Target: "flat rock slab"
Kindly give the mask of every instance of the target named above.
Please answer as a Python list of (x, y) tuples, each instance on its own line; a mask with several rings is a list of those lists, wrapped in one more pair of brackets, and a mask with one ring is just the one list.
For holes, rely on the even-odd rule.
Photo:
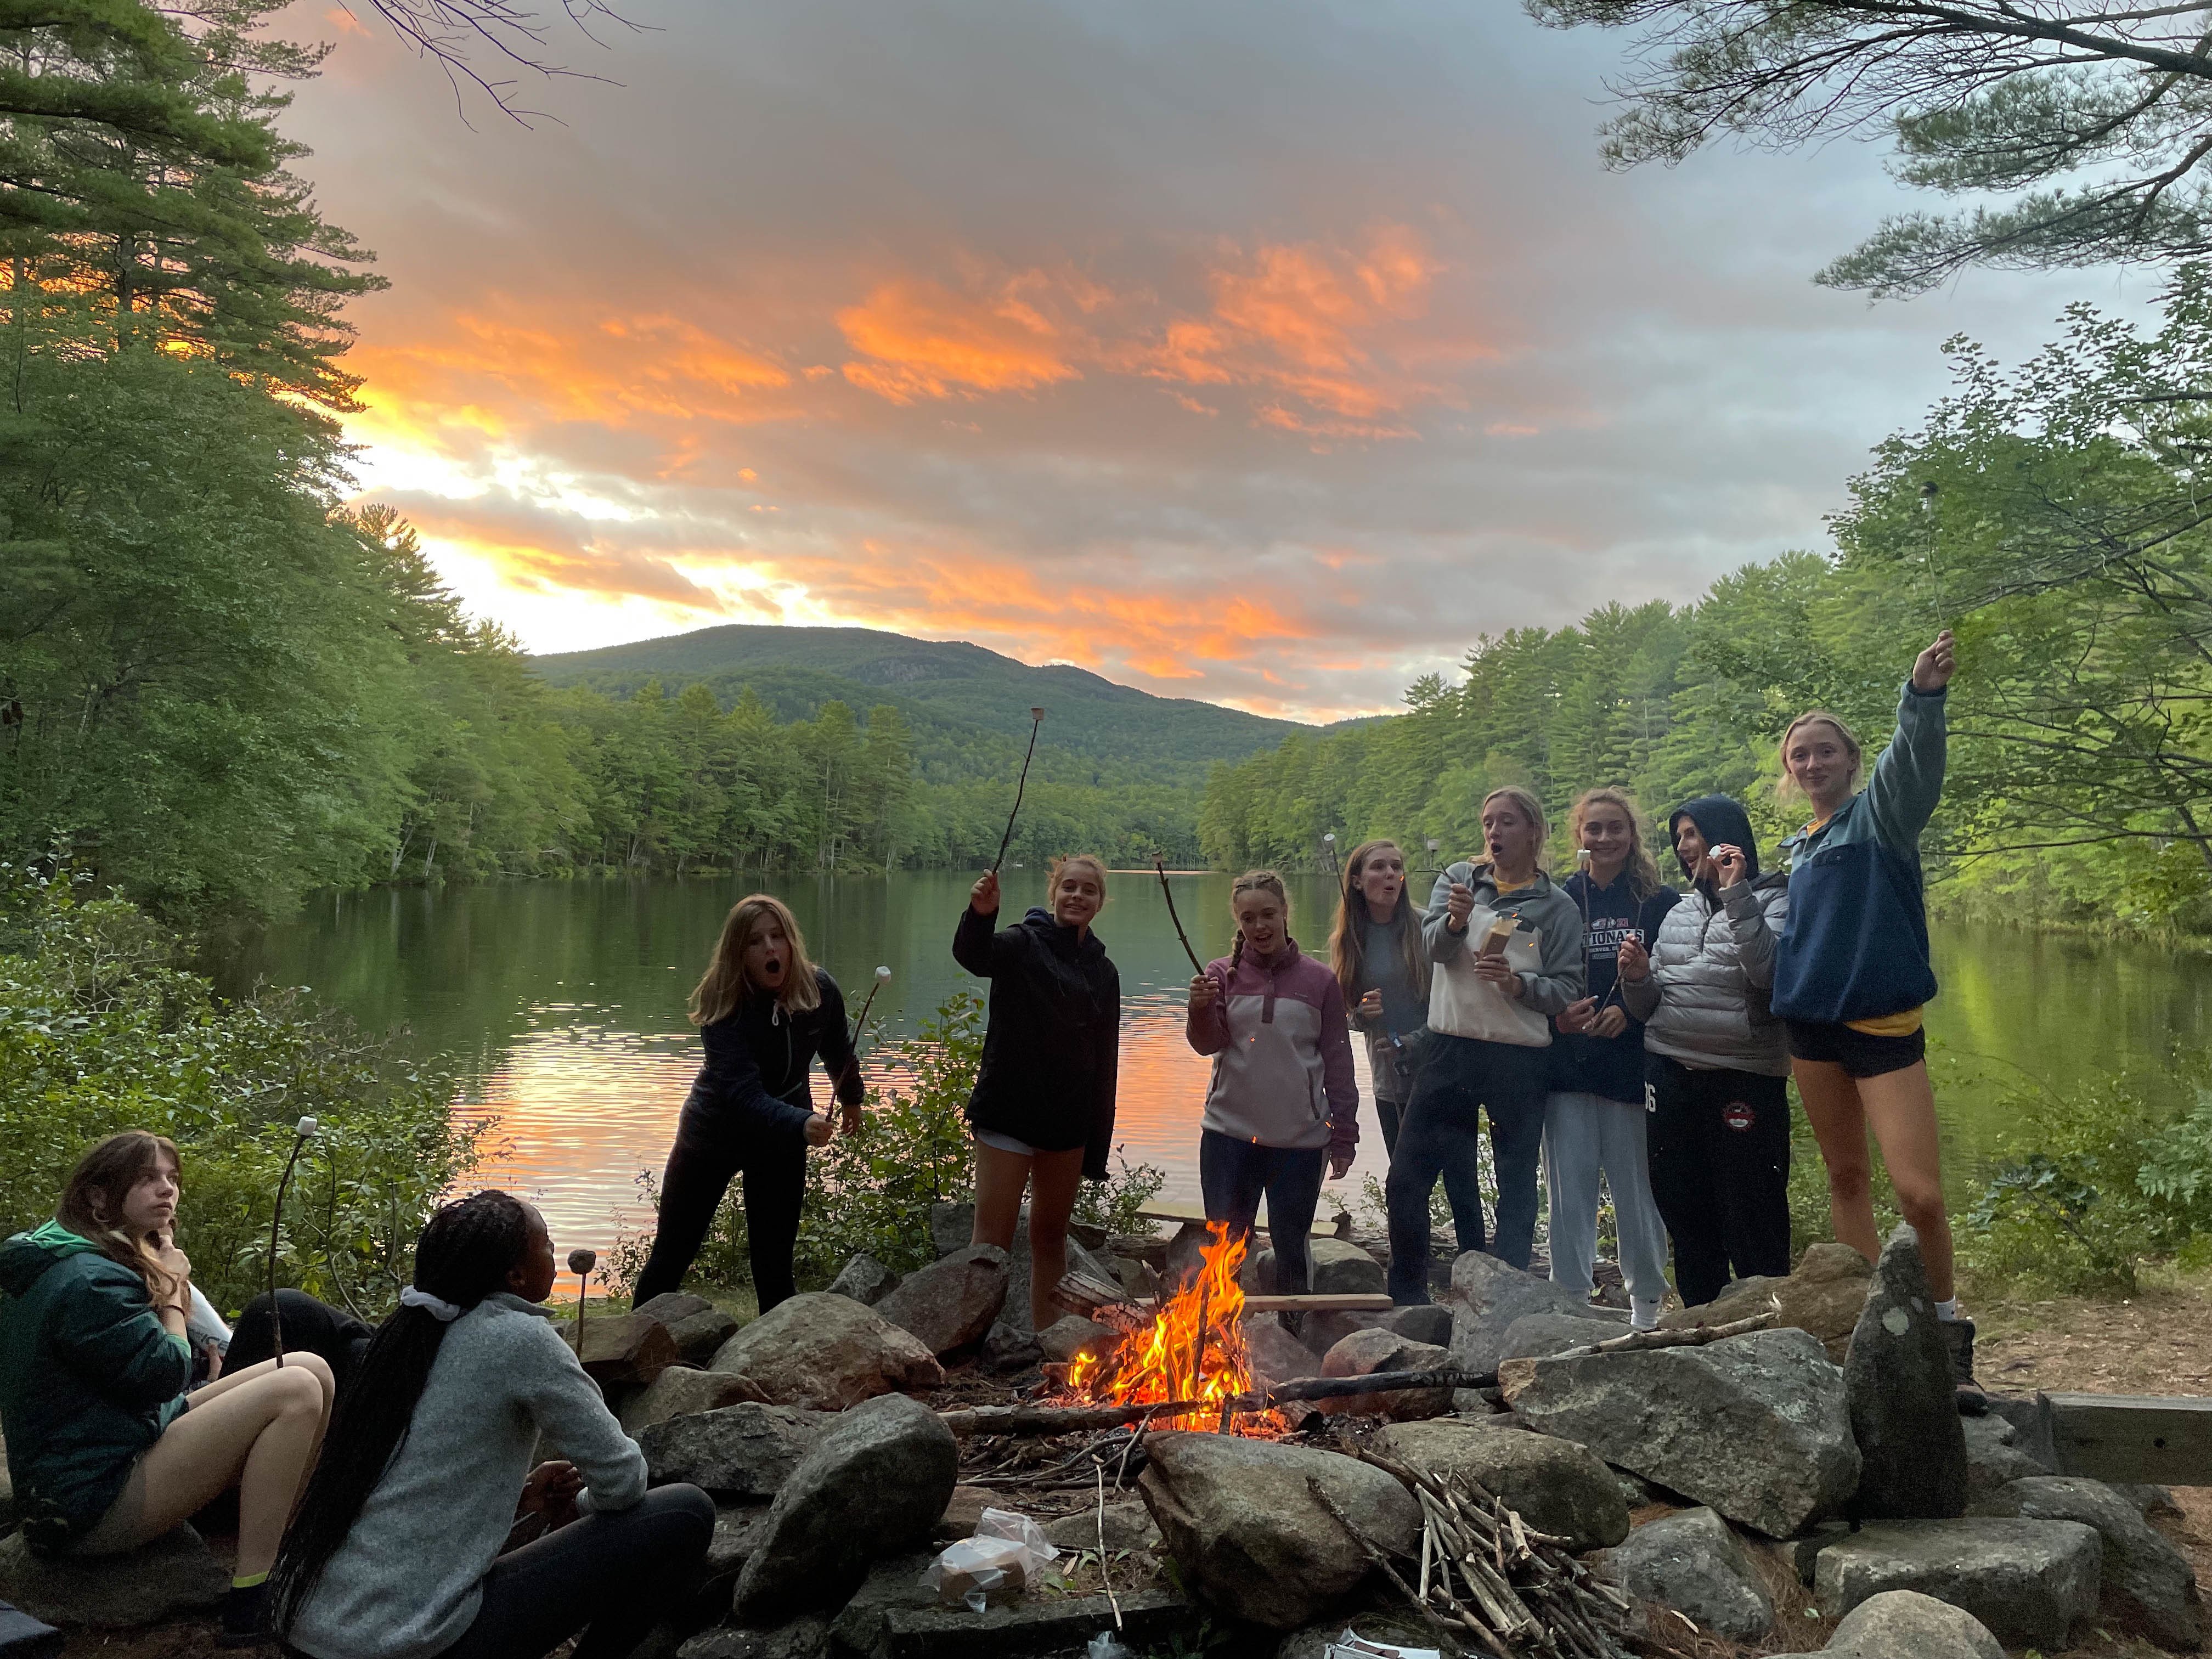
[(1814, 1595), (1824, 1615), (1838, 1619), (1883, 1591), (1910, 1589), (1967, 1611), (2008, 1647), (2063, 1648), (2075, 1625), (2094, 1615), (2098, 1609), (2101, 1545), (2094, 1528), (2072, 1521), (1971, 1518), (1869, 1522), (1856, 1534), (1822, 1549), (1814, 1564)]
[(1787, 1538), (1840, 1508), (1857, 1488), (1861, 1464), (1846, 1413), (1842, 1375), (1816, 1339), (1798, 1329), (1760, 1331), (1699, 1346), (1539, 1359), (1510, 1403), (1531, 1428), (1582, 1443), (1602, 1458), (1771, 1536)]
[[(1114, 1630), (1113, 1609), (1106, 1595), (1048, 1596), (1032, 1594), (978, 1614), (963, 1607), (896, 1607), (884, 1614), (884, 1637), (872, 1651), (876, 1659), (1030, 1659), (1030, 1656), (1080, 1650), (1099, 1632)], [(1122, 1639), (1135, 1653), (1196, 1632), (1200, 1615), (1171, 1590), (1155, 1589), (1120, 1595)]]
[(1097, 1509), (1079, 1510), (1062, 1516), (1043, 1526), (1048, 1540), (1061, 1550), (1075, 1552), (1099, 1550), (1102, 1522), (1106, 1551), (1157, 1550), (1162, 1543), (1161, 1535), (1145, 1505), (1139, 1500), (1104, 1504), (1103, 1514)]
[(1753, 1641), (1765, 1635), (1774, 1621), (1773, 1604), (1746, 1551), (1726, 1522), (1709, 1508), (1693, 1508), (1660, 1517), (1636, 1528), (1624, 1544), (1604, 1553), (1605, 1568), (1632, 1595), (1681, 1613), (1705, 1630), (1734, 1641)]
[(1968, 1499), (1970, 1507), (2014, 1481), (2056, 1472), (2036, 1459), (2021, 1443), (2016, 1428), (1994, 1410), (1980, 1417), (1960, 1419), (1966, 1454)]
[(1968, 1495), (1968, 1462), (1950, 1356), (1940, 1330), (1916, 1231), (1901, 1224), (1886, 1244), (1875, 1271), (1844, 1362), (1846, 1401), (1854, 1438), (1862, 1455), (1862, 1474), (1850, 1510), (1861, 1518), (1948, 1518), (1964, 1514)]
[(1139, 1480), (1140, 1492), (1188, 1588), (1236, 1618), (1277, 1630), (1292, 1630), (1342, 1604), (1369, 1577), (1370, 1563), (1335, 1518), (1314, 1498), (1307, 1480), (1316, 1479), (1334, 1503), (1377, 1548), (1403, 1559), (1417, 1552), (1422, 1525), (1417, 1502), (1396, 1480), (1373, 1466), (1331, 1452), (1269, 1441), (1175, 1431), (1149, 1437), (1147, 1466)]
[(24, 1611), (0, 1602), (0, 1659), (55, 1659), (67, 1644), (64, 1632), (38, 1620)]
[(1592, 1453), (1574, 1443), (1514, 1427), (1450, 1419), (1389, 1425), (1377, 1432), (1373, 1444), (1383, 1455), (1422, 1471), (1470, 1478), (1502, 1499), (1534, 1528), (1570, 1540), (1573, 1553), (1618, 1545), (1630, 1532), (1629, 1504), (1611, 1470)]
[(46, 1623), (64, 1626), (137, 1626), (217, 1605), (231, 1578), (191, 1526), (182, 1525), (138, 1550), (111, 1557), (52, 1559), (30, 1553), (20, 1532), (0, 1541), (0, 1596)]
[(828, 1413), (749, 1401), (682, 1416), (646, 1427), (638, 1436), (652, 1485), (690, 1482), (720, 1498), (770, 1500), (836, 1419)]
[(2195, 1574), (2188, 1561), (2120, 1491), (2095, 1480), (2078, 1477), (2037, 1476), (2015, 1480), (1976, 1508), (1978, 1513), (2080, 1522), (2094, 1528), (2101, 1539), (2100, 1607), (2105, 1619), (2164, 1648), (2195, 1652), (2202, 1644), (2202, 1610)]
[(841, 1411), (885, 1393), (934, 1388), (943, 1383), (944, 1371), (933, 1353), (916, 1339), (847, 1297), (808, 1291), (789, 1298), (738, 1331), (715, 1353), (710, 1370), (748, 1376), (775, 1403), (825, 1411)]

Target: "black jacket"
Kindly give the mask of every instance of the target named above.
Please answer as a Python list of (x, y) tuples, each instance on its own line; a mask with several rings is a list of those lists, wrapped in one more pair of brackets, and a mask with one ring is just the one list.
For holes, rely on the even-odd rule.
[(841, 1103), (858, 1103), (864, 1093), (840, 988), (828, 973), (816, 969), (821, 1000), (817, 1008), (790, 1012), (775, 998), (748, 994), (725, 1018), (700, 1028), (706, 1059), (686, 1109), (706, 1109), (744, 1132), (766, 1137), (799, 1139), (813, 1111), (809, 1073), (811, 1062), (818, 1054)]
[(991, 917), (978, 915), (971, 907), (960, 918), (953, 944), (954, 958), (970, 973), (992, 980), (983, 1052), (967, 1116), (972, 1127), (1011, 1136), (1042, 1151), (1086, 1150), (1083, 1174), (1091, 1180), (1105, 1180), (1115, 1119), (1118, 1057), (1119, 973), (1094, 933), (1079, 937), (1040, 908), (1031, 908), (1019, 925), (994, 933)]

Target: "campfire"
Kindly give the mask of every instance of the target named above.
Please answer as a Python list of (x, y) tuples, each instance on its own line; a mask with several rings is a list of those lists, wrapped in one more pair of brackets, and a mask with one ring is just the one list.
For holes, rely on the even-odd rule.
[(1209, 1224), (1199, 1273), (1161, 1303), (1147, 1324), (1133, 1321), (1112, 1353), (1102, 1359), (1083, 1353), (1071, 1364), (1066, 1382), (1068, 1391), (1086, 1404), (1123, 1406), (1197, 1402), (1197, 1408), (1154, 1419), (1160, 1427), (1217, 1428), (1242, 1434), (1273, 1437), (1285, 1432), (1289, 1425), (1276, 1411), (1227, 1415), (1228, 1402), (1252, 1393), (1254, 1382), (1242, 1322), (1245, 1296), (1237, 1277), (1247, 1255), (1247, 1237), (1231, 1237), (1224, 1224)]

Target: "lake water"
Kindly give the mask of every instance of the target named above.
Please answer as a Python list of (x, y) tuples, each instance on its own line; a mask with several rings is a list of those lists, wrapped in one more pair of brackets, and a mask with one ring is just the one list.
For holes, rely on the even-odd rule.
[[(855, 1010), (879, 963), (894, 972), (874, 1011), (895, 1042), (957, 988), (983, 989), (951, 961), (949, 941), (971, 877), (952, 872), (914, 872), (873, 879), (794, 878), (551, 882), (320, 896), (295, 918), (238, 945), (217, 969), (226, 991), (267, 982), (308, 987), (375, 1031), (403, 1027), (412, 1047), (459, 1056), (467, 1073), (466, 1104), (492, 1118), (507, 1150), (481, 1177), (537, 1196), (562, 1244), (606, 1247), (624, 1221), (641, 1219), (635, 1177), (660, 1165), (699, 1052), (684, 1006), (732, 902), (762, 884), (792, 904), (816, 959), (838, 978)], [(2169, 1090), (2172, 1056), (2212, 1039), (2212, 957), (1990, 927), (1938, 927), (1935, 955), (1943, 991), (1928, 1017), (1952, 1176), (1964, 1176), (2005, 1137), (2005, 1085), (2029, 1079), (2061, 1091), (2086, 1077), (2124, 1069)], [(1146, 872), (1116, 874), (1098, 929), (1122, 975), (1123, 1018), (1118, 1133), (1130, 1157), (1167, 1170), (1166, 1200), (1195, 1202), (1197, 1128), (1208, 1065), (1183, 1042), (1182, 1003), (1189, 974), (1156, 879)], [(1227, 876), (1176, 876), (1176, 903), (1202, 960), (1230, 950)], [(1326, 878), (1292, 880), (1293, 933), (1315, 951), (1324, 949), (1334, 893)], [(1365, 1175), (1382, 1173), (1382, 1140), (1366, 1097), (1364, 1045), (1358, 1045), (1363, 1095), (1361, 1157), (1345, 1186), (1355, 1201)], [(1006, 916), (1042, 897), (1042, 872), (1007, 871)]]

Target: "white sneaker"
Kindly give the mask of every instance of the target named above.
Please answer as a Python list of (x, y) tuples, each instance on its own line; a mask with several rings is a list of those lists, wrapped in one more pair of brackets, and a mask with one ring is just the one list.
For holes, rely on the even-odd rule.
[(1632, 1298), (1631, 1328), (1632, 1331), (1647, 1331), (1656, 1329), (1662, 1305), (1659, 1301)]

